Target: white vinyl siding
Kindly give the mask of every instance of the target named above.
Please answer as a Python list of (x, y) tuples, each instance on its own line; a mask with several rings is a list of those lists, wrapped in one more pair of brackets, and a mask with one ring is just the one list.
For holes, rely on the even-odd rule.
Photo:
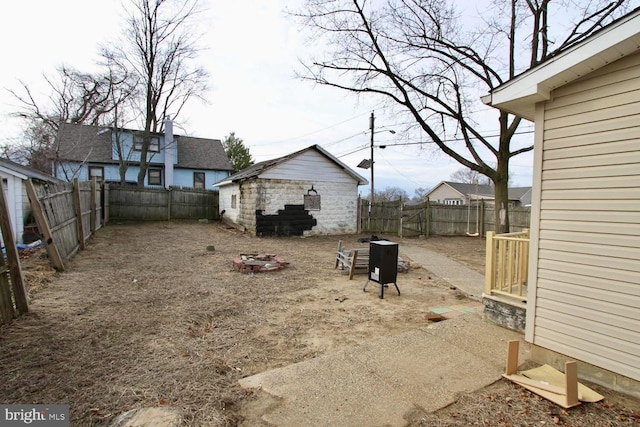
[[(466, 197), (462, 194), (447, 184), (442, 183), (438, 186), (429, 193), (429, 199), (431, 202), (447, 204), (457, 204), (461, 205), (466, 204), (465, 201)], [(458, 199), (459, 203), (453, 203), (451, 202)]]
[(219, 187), (219, 207), (220, 211), (225, 211), (222, 217), (234, 223), (238, 222), (240, 211), (239, 209), (240, 205), (240, 186), (237, 184), (230, 184)]
[(539, 220), (539, 238), (537, 242), (537, 270), (533, 273), (536, 285), (533, 343), (640, 381), (640, 54), (634, 54), (554, 91), (544, 110), (544, 128)]
[(320, 181), (336, 183), (347, 183), (351, 184), (356, 180), (346, 173), (344, 169), (340, 168), (337, 164), (318, 152), (313, 150), (309, 150), (300, 154), (269, 169), (260, 175), (260, 178), (267, 179), (279, 179), (309, 181)]

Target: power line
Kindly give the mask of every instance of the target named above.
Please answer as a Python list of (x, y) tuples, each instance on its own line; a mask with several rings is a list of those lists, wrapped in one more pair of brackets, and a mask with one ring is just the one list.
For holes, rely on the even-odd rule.
[(366, 131), (362, 131), (353, 135), (343, 138), (339, 140), (335, 141), (322, 145), (325, 148), (350, 139), (361, 135), (366, 134)]
[(400, 175), (404, 177), (407, 180), (418, 186), (422, 186), (422, 184), (416, 182), (412, 179), (403, 173), (399, 170), (387, 159), (383, 156), (383, 160), (394, 170)]
[[(342, 121), (325, 127), (299, 136), (287, 138), (282, 140), (273, 141), (266, 142), (270, 144), (286, 142), (290, 141), (304, 138), (308, 136), (323, 132), (343, 124), (360, 118), (370, 113), (368, 111), (356, 115)], [(384, 103), (381, 102), (377, 104), (372, 108), (385, 108), (381, 105)], [(249, 146), (255, 146), (258, 144), (252, 144)], [(342, 141), (342, 140), (334, 142), (337, 143)], [(332, 142), (327, 145), (333, 144)]]
[(357, 148), (352, 151), (342, 154), (336, 156), (336, 158), (339, 158), (347, 156), (363, 150), (366, 149), (370, 148), (370, 145), (368, 144), (364, 144), (366, 145), (363, 145), (358, 148)]
[(306, 134), (301, 135), (280, 140), (276, 141), (269, 141), (270, 144), (281, 143), (304, 138), (315, 134), (320, 133), (338, 126), (353, 120), (360, 118), (369, 113), (362, 113), (342, 121), (320, 129), (306, 133)]
[[(411, 142), (388, 144), (382, 144), (376, 146), (378, 147), (383, 147), (401, 146), (410, 145), (431, 144), (435, 144), (435, 141), (419, 141), (415, 142)], [(463, 138), (454, 138), (450, 139), (446, 139), (442, 140), (443, 143), (454, 142), (462, 142), (467, 141)], [(532, 134), (535, 132), (532, 130), (530, 131), (525, 131), (515, 132), (514, 135), (528, 134)], [(493, 135), (486, 135), (482, 138), (491, 138), (500, 137), (500, 134), (495, 134)]]
[[(415, 142), (410, 142), (387, 144), (383, 144), (375, 145), (376, 148), (385, 148), (397, 146), (421, 145), (424, 144), (435, 144), (435, 141), (419, 141)], [(347, 153), (336, 156), (336, 157), (341, 158), (365, 149), (369, 148), (368, 144)], [(453, 142), (462, 142), (466, 140), (463, 138), (454, 138), (441, 141), (444, 143)], [(515, 134), (531, 134), (535, 131), (523, 131), (514, 133)], [(486, 138), (498, 137), (501, 135), (498, 134), (494, 135), (488, 135), (484, 137)]]

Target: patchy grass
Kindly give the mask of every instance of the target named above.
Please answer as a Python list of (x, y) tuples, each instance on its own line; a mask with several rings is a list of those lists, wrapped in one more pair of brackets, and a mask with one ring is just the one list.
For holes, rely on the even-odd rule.
[[(101, 230), (90, 240), (88, 249), (77, 254), (64, 273), (54, 273), (37, 254), (23, 261), (31, 302), (31, 312), (0, 329), (0, 401), (7, 403), (65, 403), (71, 406), (72, 426), (106, 426), (115, 416), (130, 409), (151, 406), (176, 406), (182, 411), (184, 425), (248, 425), (241, 410), (248, 393), (236, 384), (239, 378), (300, 361), (383, 336), (407, 331), (426, 324), (425, 315), (432, 307), (458, 302), (465, 297), (425, 270), (413, 269), (399, 278), (403, 298), (392, 298), (393, 292), (381, 303), (374, 288), (363, 294), (364, 276), (358, 275), (351, 281), (334, 266), (338, 238), (349, 247), (357, 246), (357, 235), (307, 238), (254, 238), (217, 224), (173, 223), (112, 224)], [(502, 381), (476, 394), (461, 396), (457, 403), (434, 414), (414, 414), (410, 425), (538, 425), (542, 424), (612, 426), (638, 422), (637, 413), (623, 408), (624, 401), (607, 399), (604, 404), (584, 405), (563, 414), (529, 393)], [(479, 269), (484, 268), (483, 240), (468, 238), (435, 238), (410, 242), (431, 247)], [(233, 271), (232, 260), (243, 252), (273, 253), (285, 258), (292, 265), (280, 271), (252, 274)]]

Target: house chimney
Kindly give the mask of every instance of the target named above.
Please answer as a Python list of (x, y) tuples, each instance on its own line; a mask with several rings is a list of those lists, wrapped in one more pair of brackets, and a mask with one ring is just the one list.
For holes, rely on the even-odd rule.
[(164, 148), (164, 162), (165, 188), (168, 188), (174, 184), (173, 180), (174, 162), (174, 152), (175, 148), (173, 132), (173, 125), (172, 121), (168, 115), (165, 121)]

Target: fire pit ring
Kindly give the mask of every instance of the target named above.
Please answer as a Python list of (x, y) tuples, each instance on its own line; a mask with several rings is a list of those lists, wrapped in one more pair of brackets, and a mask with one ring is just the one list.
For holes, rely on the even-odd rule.
[(240, 256), (234, 259), (233, 264), (235, 270), (243, 272), (263, 272), (279, 270), (284, 268), (290, 263), (274, 254), (267, 254), (247, 253), (245, 254), (240, 254)]

